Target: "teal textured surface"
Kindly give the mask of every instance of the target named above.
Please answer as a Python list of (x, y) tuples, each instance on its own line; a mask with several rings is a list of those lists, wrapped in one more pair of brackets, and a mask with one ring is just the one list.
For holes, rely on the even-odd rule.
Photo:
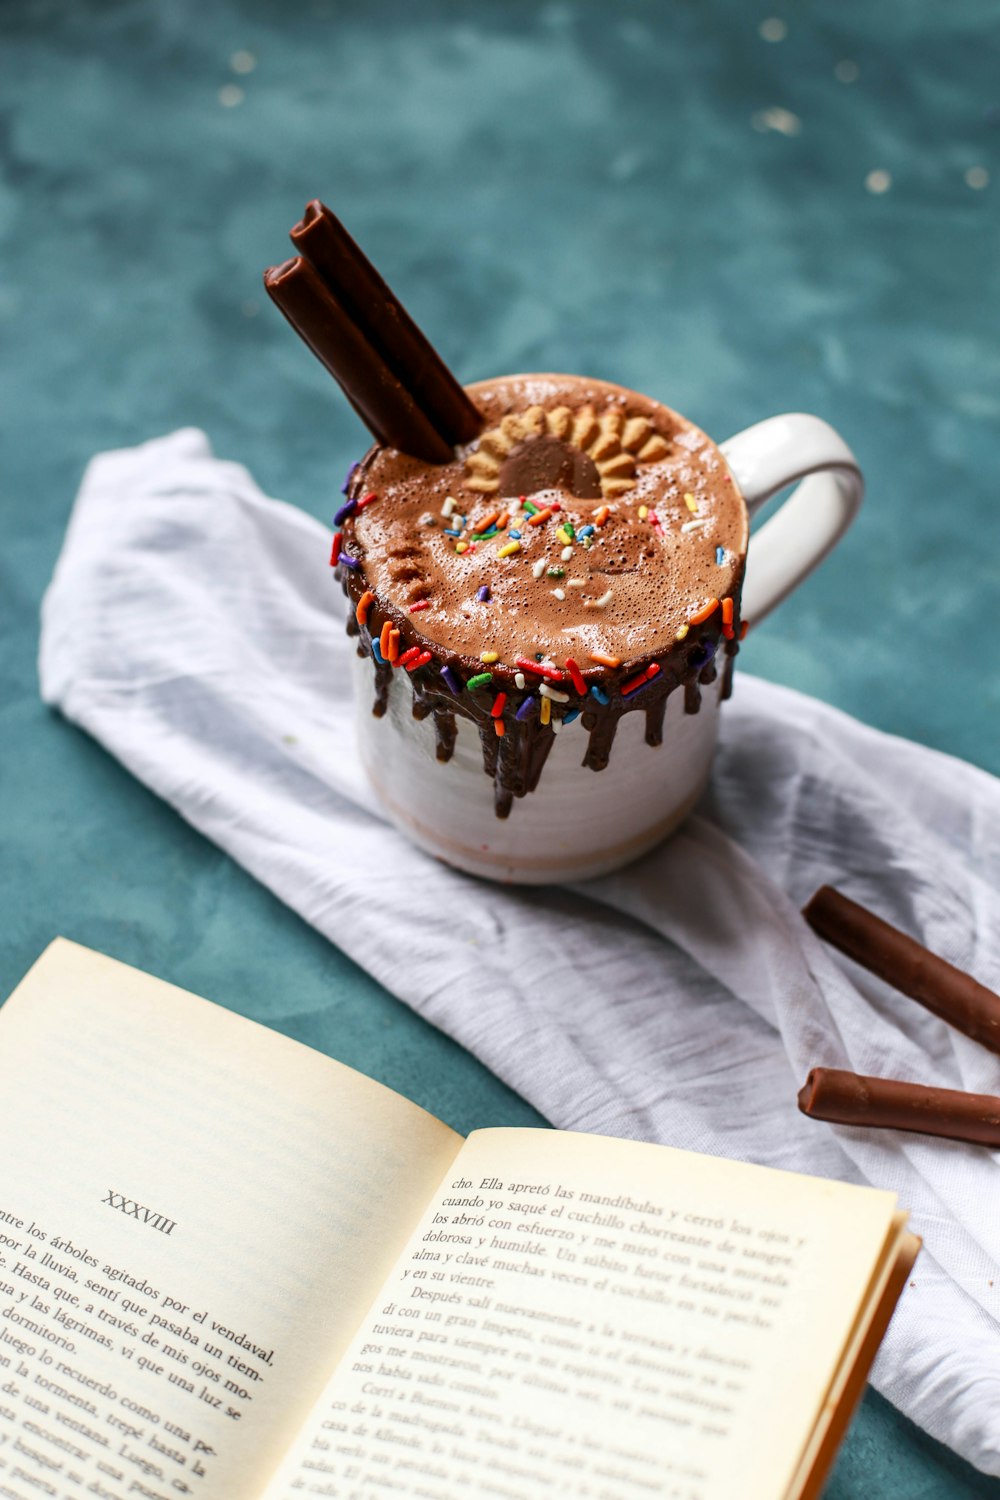
[[(978, 641), (1000, 583), (998, 507), (1000, 90), (995, 9), (988, 0), (887, 7), (848, 3), (589, 3), (284, 3), (176, 0), (156, 9), (132, 0), (8, 0), (0, 20), (0, 326), (5, 424), (0, 684), (4, 850), (0, 990), (6, 994), (48, 940), (59, 931), (269, 1023), (382, 1079), (460, 1128), (538, 1122), (534, 1112), (456, 1046), (415, 1018), (132, 780), (92, 742), (39, 705), (35, 672), (37, 613), (87, 457), (191, 423), (206, 429), (218, 454), (247, 463), (264, 489), (327, 519), (344, 469), (367, 441), (347, 402), (266, 301), (260, 271), (287, 254), (285, 232), (317, 193), (337, 211), (463, 380), (513, 369), (564, 369), (604, 376), (664, 398), (719, 438), (777, 410), (813, 410), (841, 429), (865, 467), (870, 493), (858, 525), (819, 573), (746, 643), (749, 669), (813, 693), (870, 722), (1000, 771), (1000, 679)], [(1000, 1492), (868, 1393), (827, 1490), (828, 1500), (967, 1500)]]

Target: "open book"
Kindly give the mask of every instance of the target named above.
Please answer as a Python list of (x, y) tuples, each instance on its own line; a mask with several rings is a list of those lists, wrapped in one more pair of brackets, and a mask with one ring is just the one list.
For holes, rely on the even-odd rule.
[(0, 1497), (99, 1500), (290, 1500), (294, 1497), (590, 1497), (594, 1500), (781, 1500), (817, 1494), (917, 1249), (891, 1194), (619, 1139), (543, 1130), (492, 1129), (463, 1138), (394, 1092), (264, 1027), (62, 939), (47, 950), (0, 1012)]

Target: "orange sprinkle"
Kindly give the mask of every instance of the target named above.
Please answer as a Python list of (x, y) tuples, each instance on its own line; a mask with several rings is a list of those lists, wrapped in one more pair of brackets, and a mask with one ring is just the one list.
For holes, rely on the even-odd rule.
[(749, 621), (744, 619), (741, 623), (739, 633), (739, 639), (742, 641), (745, 637), (749, 628)]
[(356, 610), (356, 619), (360, 625), (366, 625), (368, 614), (371, 604), (375, 601), (375, 596), (373, 592), (369, 590), (363, 593), (358, 602)]
[(390, 640), (393, 628), (390, 621), (388, 619), (383, 625), (381, 632), (379, 644), (380, 651), (384, 659), (390, 660)]
[(601, 652), (589, 652), (589, 658), (594, 662), (611, 668), (618, 667), (621, 659)]
[(732, 597), (726, 597), (721, 601), (722, 615), (722, 621), (724, 626), (732, 626), (733, 622), (734, 608), (734, 602)]
[(551, 508), (544, 508), (528, 518), (528, 525), (533, 527), (541, 524), (550, 518), (552, 514)]
[(472, 529), (474, 534), (478, 534), (489, 529), (498, 519), (500, 514), (499, 510), (495, 510), (487, 516), (476, 523)]
[(505, 733), (505, 725), (502, 718), (497, 717), (493, 719), (494, 729), (497, 737), (502, 737)]
[(509, 513), (505, 511), (498, 516), (496, 523), (498, 530), (505, 530), (509, 521)]
[(388, 650), (380, 646), (384, 656), (388, 659), (391, 664), (395, 664), (399, 656), (400, 638), (400, 633), (398, 629), (392, 628), (389, 633), (388, 646)]
[(700, 624), (707, 620), (715, 611), (719, 606), (719, 600), (713, 597), (701, 610), (689, 617), (688, 624)]
[(608, 519), (610, 514), (610, 509), (607, 505), (603, 505), (594, 516), (594, 525), (599, 527), (604, 526)]

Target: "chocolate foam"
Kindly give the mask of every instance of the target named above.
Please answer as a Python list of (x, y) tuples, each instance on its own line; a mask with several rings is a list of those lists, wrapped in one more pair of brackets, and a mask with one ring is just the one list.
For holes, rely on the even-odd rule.
[[(358, 506), (343, 522), (342, 549), (357, 565), (338, 567), (345, 589), (355, 604), (368, 592), (375, 596), (348, 627), (361, 636), (358, 651), (376, 656), (375, 714), (383, 712), (392, 678), (410, 675), (415, 716), (434, 715), (439, 759), (450, 758), (457, 715), (474, 720), (481, 730), (485, 769), (495, 781), (499, 814), (536, 785), (555, 734), (550, 720), (581, 716), (589, 737), (584, 763), (598, 771), (607, 763), (620, 713), (643, 708), (649, 744), (660, 744), (667, 697), (683, 685), (686, 712), (698, 712), (701, 686), (716, 679), (718, 647), (725, 646), (726, 696), (739, 635), (739, 604), (748, 535), (747, 511), (720, 451), (696, 426), (665, 406), (614, 384), (571, 376), (541, 375), (493, 379), (467, 388), (485, 419), (485, 431), (446, 464), (430, 464), (377, 444), (353, 473), (347, 498)], [(411, 673), (379, 661), (378, 640), (385, 622), (400, 632), (399, 652), (416, 646), (431, 656)], [(544, 678), (517, 664), (521, 658), (548, 668), (548, 686), (566, 697), (542, 706), (539, 688)], [(725, 625), (721, 605), (699, 620), (713, 600), (731, 599), (732, 621)], [(533, 525), (519, 499), (552, 516)], [(496, 534), (476, 536), (495, 515)], [(619, 663), (614, 667), (591, 660), (592, 651)], [(466, 682), (486, 672), (489, 680), (468, 690)], [(498, 715), (493, 714), (499, 691), (507, 695)], [(556, 533), (569, 523), (569, 541)]]

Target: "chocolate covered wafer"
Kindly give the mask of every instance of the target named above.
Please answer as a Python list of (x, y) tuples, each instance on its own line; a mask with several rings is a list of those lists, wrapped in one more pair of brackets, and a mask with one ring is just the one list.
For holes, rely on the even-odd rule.
[(308, 260), (331, 292), (405, 388), (441, 437), (452, 447), (473, 440), (485, 425), (482, 415), (363, 252), (329, 208), (316, 198), (308, 204), (302, 219), (289, 234), (298, 253)]
[(453, 449), (437, 430), (359, 326), (322, 281), (316, 270), (300, 256), (265, 271), (264, 280), (266, 291), (298, 333), (337, 380), (374, 436), (384, 445), (437, 465), (454, 458)]
[(896, 1129), (1000, 1148), (1000, 1098), (856, 1074), (850, 1071), (818, 1067), (811, 1070), (798, 1097), (798, 1109), (811, 1118), (854, 1126)]
[(1000, 996), (863, 907), (828, 886), (822, 886), (803, 910), (804, 918), (822, 939), (945, 1021), (994, 1052), (1000, 1054)]

